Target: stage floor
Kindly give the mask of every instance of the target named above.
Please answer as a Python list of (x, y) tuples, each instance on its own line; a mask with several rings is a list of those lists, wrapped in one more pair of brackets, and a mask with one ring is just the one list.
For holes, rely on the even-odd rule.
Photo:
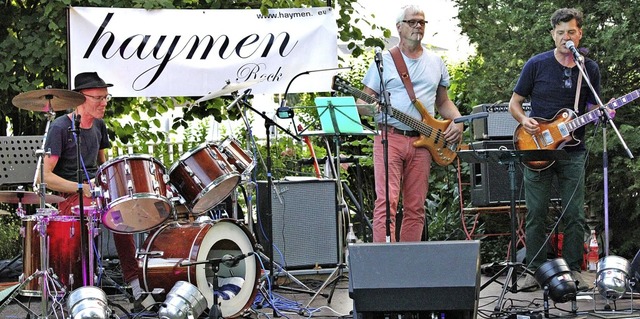
[[(288, 278), (284, 276), (279, 278), (277, 288), (272, 290), (271, 295), (279, 311), (279, 315), (263, 301), (268, 293), (265, 286), (258, 292), (255, 300), (246, 310), (246, 318), (260, 318), (281, 316), (286, 318), (333, 317), (352, 317), (353, 302), (348, 294), (348, 272), (338, 279), (330, 299), (332, 284), (322, 290), (320, 295), (312, 296), (330, 275), (338, 274), (329, 269), (324, 269), (319, 271), (291, 271)], [(543, 296), (542, 289), (535, 292), (520, 292), (514, 293), (507, 291), (503, 299), (502, 305), (497, 305), (503, 286), (498, 282), (493, 282), (480, 292), (477, 318), (544, 318)], [(578, 294), (576, 303), (577, 309), (576, 313), (571, 312), (572, 302), (555, 304), (551, 300), (549, 313), (551, 318), (640, 318), (640, 312), (634, 310), (640, 308), (640, 296), (629, 296), (608, 304), (618, 311), (606, 311), (604, 298), (596, 292), (591, 291)], [(31, 309), (35, 315), (41, 314), (39, 298), (20, 297), (9, 303), (3, 301), (4, 307), (0, 313), (1, 318), (26, 318), (29, 314), (25, 307)], [(128, 314), (122, 310), (129, 310), (132, 306), (122, 294), (113, 293), (109, 287), (103, 288), (108, 294), (109, 302), (117, 305), (110, 308), (121, 318), (126, 318)], [(157, 313), (148, 312), (138, 318), (157, 318)], [(594, 281), (595, 273), (582, 273), (586, 280)], [(481, 275), (482, 284), (488, 281), (490, 277)], [(301, 292), (300, 289), (307, 290), (298, 283), (304, 284), (308, 288), (308, 292)], [(57, 317), (52, 313), (49, 318), (61, 318), (59, 312)], [(506, 277), (499, 278), (502, 283)], [(524, 283), (522, 277), (518, 283)], [(379, 285), (384, 288), (384, 282)], [(529, 312), (528, 316), (521, 315)]]

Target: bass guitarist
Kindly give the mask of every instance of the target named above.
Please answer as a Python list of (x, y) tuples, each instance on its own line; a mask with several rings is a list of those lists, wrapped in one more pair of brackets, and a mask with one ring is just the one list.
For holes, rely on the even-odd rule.
[[(582, 27), (583, 15), (578, 9), (564, 8), (555, 11), (550, 18), (551, 28), (550, 34), (555, 44), (555, 49), (535, 55), (526, 62), (515, 87), (509, 105), (509, 111), (520, 124), (526, 138), (541, 132), (541, 118), (550, 119), (563, 108), (567, 108), (579, 115), (584, 113), (598, 103), (576, 65), (579, 61), (574, 58), (574, 54), (570, 48), (578, 46), (583, 35)], [(585, 164), (586, 152), (584, 144), (585, 127), (581, 127), (574, 132), (575, 140), (579, 142), (564, 148), (569, 154), (570, 159), (557, 161), (546, 168), (538, 170), (527, 167), (524, 172), (525, 197), (527, 210), (525, 229), (526, 235), (526, 260), (529, 269), (533, 272), (547, 260), (545, 240), (547, 231), (546, 220), (552, 188), (552, 179), (557, 176), (563, 211), (561, 218), (564, 224), (562, 256), (569, 266), (580, 290), (586, 290), (590, 287), (580, 274), (583, 262), (584, 242), (586, 227), (584, 208), (585, 184)], [(600, 73), (598, 64), (590, 59), (584, 58), (584, 68), (597, 94), (600, 95)], [(526, 291), (533, 291), (540, 288), (534, 277), (528, 274), (522, 287)], [(528, 118), (522, 106), (526, 98), (530, 98), (531, 110)], [(538, 145), (545, 141), (537, 140)]]
[[(427, 23), (424, 12), (421, 8), (415, 5), (409, 5), (401, 8), (397, 15), (396, 26), (400, 39), (398, 47), (381, 53), (377, 57), (383, 65), (383, 80), (390, 97), (390, 103), (393, 107), (419, 121), (432, 116), (435, 106), (442, 117), (449, 120), (445, 128), (432, 132), (436, 141), (452, 144), (459, 143), (463, 129), (463, 123), (455, 124), (450, 120), (461, 116), (456, 106), (448, 97), (447, 88), (450, 83), (449, 75), (445, 65), (440, 57), (426, 50), (421, 43)], [(403, 208), (403, 216), (399, 237), (399, 241), (421, 241), (425, 222), (425, 202), (428, 189), (428, 182), (432, 157), (426, 147), (415, 147), (415, 142), (422, 138), (420, 133), (395, 117), (387, 116), (384, 128), (383, 112), (376, 115), (379, 130), (388, 132), (388, 192), (390, 218), (387, 220), (387, 212), (385, 167), (382, 142), (383, 137), (380, 133), (374, 137), (374, 166), (376, 197), (373, 215), (373, 242), (385, 242), (387, 238), (386, 230), (388, 222), (390, 232), (389, 241), (396, 241), (395, 222), (398, 203), (402, 190)], [(381, 84), (377, 63), (372, 63), (363, 79), (364, 93), (375, 97), (379, 97)], [(402, 78), (391, 54), (395, 49), (408, 75)], [(403, 78), (411, 78), (406, 87)], [(359, 98), (359, 104), (367, 101)]]

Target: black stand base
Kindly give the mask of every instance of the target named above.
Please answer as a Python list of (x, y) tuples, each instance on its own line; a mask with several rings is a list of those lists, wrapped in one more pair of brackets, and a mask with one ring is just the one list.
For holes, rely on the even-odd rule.
[[(501, 309), (502, 302), (507, 291), (512, 293), (516, 293), (523, 290), (518, 290), (517, 281), (519, 274), (523, 272), (533, 276), (533, 274), (530, 270), (526, 268), (524, 264), (517, 262), (508, 262), (505, 266), (481, 286), (481, 290), (485, 289), (489, 285), (494, 282), (497, 282), (503, 286), (500, 296), (496, 303), (494, 310), (499, 312)], [(503, 283), (497, 279), (505, 273), (506, 271), (506, 281)], [(508, 280), (512, 280), (511, 285), (509, 285)], [(522, 287), (526, 289), (530, 287)]]

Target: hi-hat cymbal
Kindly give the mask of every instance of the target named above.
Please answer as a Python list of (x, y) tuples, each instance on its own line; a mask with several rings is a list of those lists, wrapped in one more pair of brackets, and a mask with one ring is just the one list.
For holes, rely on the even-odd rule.
[[(40, 204), (40, 198), (38, 194), (34, 192), (20, 191), (0, 191), (0, 202), (14, 204), (20, 203), (25, 204)], [(45, 194), (45, 203), (57, 203), (61, 202), (65, 200), (65, 198), (60, 196), (49, 194)]]
[(249, 80), (244, 82), (234, 83), (229, 83), (224, 86), (219, 90), (215, 92), (210, 92), (206, 95), (202, 97), (194, 102), (196, 104), (215, 98), (222, 96), (229, 95), (234, 92), (248, 88), (260, 82), (264, 81), (264, 78), (260, 79), (254, 80)]
[(85, 101), (85, 96), (80, 93), (73, 91), (61, 89), (41, 89), (20, 93), (12, 99), (12, 103), (18, 108), (33, 111), (43, 112), (56, 111), (60, 111), (72, 108), (81, 104)]

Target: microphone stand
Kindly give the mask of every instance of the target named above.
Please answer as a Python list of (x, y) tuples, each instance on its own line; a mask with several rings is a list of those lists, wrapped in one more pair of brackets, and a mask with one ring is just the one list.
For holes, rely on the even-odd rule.
[[(270, 261), (269, 280), (271, 283), (275, 279), (274, 272), (274, 268), (273, 249), (274, 251), (273, 242), (272, 211), (272, 193), (271, 191), (273, 186), (272, 171), (272, 159), (271, 154), (270, 129), (273, 125), (289, 135), (298, 142), (302, 142), (300, 138), (293, 134), (288, 130), (277, 123), (267, 116), (265, 112), (261, 112), (256, 109), (248, 102), (243, 101), (243, 105), (260, 116), (265, 121), (266, 143), (266, 149), (267, 155), (266, 161), (267, 191), (265, 195), (266, 199), (266, 211), (264, 215), (268, 219), (267, 233), (269, 236), (268, 241), (271, 247), (268, 251), (268, 257)], [(277, 313), (274, 305), (273, 305), (273, 311), (274, 317)]]
[(81, 244), (80, 242), (83, 286), (92, 285), (93, 278), (89, 278), (88, 258), (88, 231), (84, 226), (85, 217), (84, 210), (83, 178), (83, 171), (81, 163), (81, 138), (80, 134), (81, 130), (80, 126), (81, 120), (81, 116), (75, 112), (73, 114), (73, 124), (70, 131), (76, 136), (76, 151), (77, 161), (76, 165), (77, 171), (77, 182), (78, 190), (77, 190), (79, 201), (79, 215), (81, 225), (80, 230)]
[(385, 242), (390, 243), (391, 241), (391, 209), (389, 199), (390, 199), (389, 190), (389, 174), (388, 151), (388, 117), (393, 116), (390, 105), (389, 93), (386, 88), (386, 85), (383, 79), (383, 70), (382, 59), (377, 57), (382, 55), (376, 54), (375, 61), (380, 81), (380, 96), (379, 103), (381, 107), (383, 124), (384, 128), (382, 131), (381, 143), (383, 148), (383, 156), (385, 180), (385, 209), (386, 213), (385, 222)]
[(604, 242), (604, 248), (605, 256), (609, 256), (609, 212), (608, 179), (608, 161), (606, 125), (608, 124), (612, 127), (618, 138), (618, 139), (630, 158), (634, 158), (634, 157), (620, 133), (608, 111), (605, 107), (590, 81), (589, 77), (580, 62), (584, 58), (578, 54), (579, 55), (573, 57), (577, 61), (576, 64), (584, 79), (596, 99), (601, 116), (603, 139), (603, 164), (604, 210), (604, 231), (605, 235)]

